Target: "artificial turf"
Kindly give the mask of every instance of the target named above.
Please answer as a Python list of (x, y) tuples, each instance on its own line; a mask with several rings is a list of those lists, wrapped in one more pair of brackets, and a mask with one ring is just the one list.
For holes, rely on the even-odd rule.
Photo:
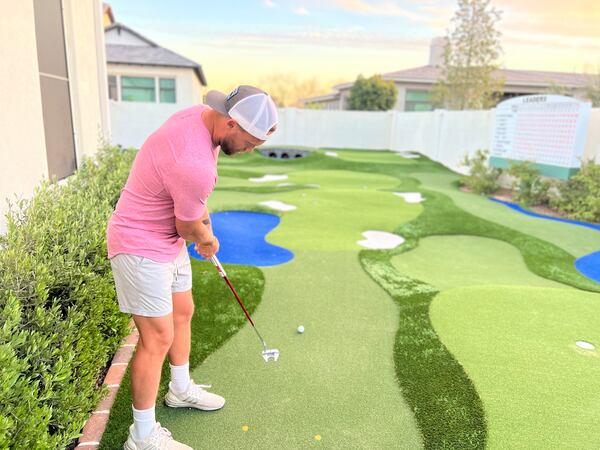
[[(392, 153), (335, 150), (339, 157), (324, 156), (322, 151), (295, 160), (271, 160), (255, 154), (229, 159), (221, 156), (217, 189), (210, 199), (210, 211), (240, 209), (269, 212), (257, 202), (274, 199), (298, 206), (297, 210), (281, 213), (282, 222), (266, 239), (294, 251), (297, 257), (288, 264), (248, 272), (248, 277), (264, 277), (265, 292), (254, 317), (268, 343), (282, 350), (280, 362), (265, 365), (260, 358), (260, 347), (250, 328), (241, 326), (244, 315), (238, 310), (236, 325), (230, 325), (233, 316), (207, 316), (202, 337), (195, 331), (193, 347), (204, 345), (202, 358), (191, 361), (196, 382), (211, 382), (229, 401), (223, 410), (209, 414), (198, 411), (158, 409), (159, 419), (174, 432), (175, 437), (200, 448), (300, 448), (322, 445), (329, 448), (482, 448), (488, 445), (500, 449), (503, 429), (499, 414), (488, 414), (490, 388), (478, 370), (476, 354), (460, 336), (469, 325), (446, 322), (447, 310), (435, 316), (435, 324), (430, 314), (439, 299), (470, 284), (504, 284), (502, 271), (511, 272), (505, 289), (516, 282), (530, 287), (532, 298), (547, 285), (578, 294), (577, 289), (599, 292), (599, 285), (582, 276), (573, 267), (574, 257), (585, 248), (586, 229), (572, 231), (566, 224), (540, 224), (476, 195), (462, 193), (452, 184), (457, 175), (426, 159), (405, 159)], [(356, 242), (367, 229), (393, 231), (408, 240), (394, 251), (361, 251)], [(127, 379), (120, 391), (108, 434), (125, 429), (130, 422), (130, 396)], [(427, 200), (421, 204), (409, 204), (392, 193), (396, 191), (421, 191)], [(203, 276), (205, 287), (193, 289), (196, 301), (203, 289), (223, 289), (221, 279), (194, 274), (195, 280)], [(287, 180), (263, 183), (249, 183), (248, 178), (277, 173), (289, 175)], [(227, 328), (231, 340), (213, 345), (212, 333)], [(235, 277), (232, 265), (229, 276), (238, 290), (251, 279)], [(524, 435), (511, 441), (517, 447), (528, 448)], [(121, 446), (127, 431), (122, 431), (110, 444)], [(435, 259), (436, 239), (445, 260)], [(294, 333), (300, 322), (307, 328), (304, 335)], [(463, 285), (460, 280), (472, 270), (472, 276)], [(486, 264), (496, 273), (486, 277)], [(225, 290), (217, 298), (230, 301)], [(498, 256), (491, 264), (485, 253)], [(506, 361), (509, 368), (520, 359)], [(501, 397), (493, 406), (501, 409)]]

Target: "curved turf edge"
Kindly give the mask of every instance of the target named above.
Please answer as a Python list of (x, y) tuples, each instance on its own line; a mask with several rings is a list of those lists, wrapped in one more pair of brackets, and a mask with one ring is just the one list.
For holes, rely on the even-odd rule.
[[(399, 248), (389, 251), (364, 250), (360, 252), (359, 258), (364, 269), (392, 298), (400, 307), (400, 323), (396, 338), (394, 353), (397, 377), (402, 391), (413, 410), (422, 432), (425, 448), (433, 449), (448, 448), (485, 448), (487, 432), (483, 406), (472, 382), (460, 364), (442, 343), (434, 330), (429, 317), (429, 307), (433, 299), (439, 291), (431, 285), (401, 274), (391, 264), (392, 257), (415, 248), (420, 238), (436, 235), (469, 235), (497, 239), (511, 244), (520, 251), (529, 270), (542, 277), (587, 291), (600, 292), (600, 286), (577, 272), (574, 265), (575, 258), (567, 252), (553, 244), (472, 215), (457, 207), (450, 198), (440, 193), (419, 189), (428, 200), (424, 203), (424, 210), (418, 218), (397, 228), (394, 232), (405, 238), (406, 242)], [(413, 178), (404, 178), (402, 188), (415, 188), (421, 183)]]

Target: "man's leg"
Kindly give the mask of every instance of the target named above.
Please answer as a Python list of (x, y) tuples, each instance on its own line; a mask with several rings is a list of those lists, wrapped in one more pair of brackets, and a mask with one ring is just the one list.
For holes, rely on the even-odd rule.
[(131, 371), (133, 406), (138, 410), (151, 408), (155, 405), (160, 379), (162, 366), (165, 357), (173, 341), (173, 314), (160, 317), (147, 317), (132, 315), (140, 336), (135, 355), (132, 362)]
[(191, 345), (191, 322), (194, 311), (194, 304), (191, 289), (183, 292), (175, 292), (172, 294), (173, 306), (173, 318), (172, 318), (174, 334), (172, 345), (168, 351), (169, 358), (171, 365), (176, 366), (184, 365), (188, 363)]

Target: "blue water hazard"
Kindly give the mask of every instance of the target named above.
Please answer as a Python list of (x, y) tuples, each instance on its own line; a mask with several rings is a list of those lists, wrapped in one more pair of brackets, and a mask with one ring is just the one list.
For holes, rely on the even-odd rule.
[[(575, 262), (576, 269), (583, 275), (595, 281), (600, 283), (600, 251), (597, 251), (578, 258)], [(550, 216), (529, 211), (524, 209), (517, 204), (493, 198), (490, 198), (490, 200), (504, 205), (514, 210), (529, 216), (543, 219), (556, 221), (589, 228), (600, 231), (600, 224), (591, 223), (567, 219)]]
[[(220, 249), (217, 255), (221, 263), (261, 266), (270, 266), (283, 264), (293, 259), (294, 254), (285, 248), (270, 244), (265, 239), (266, 235), (279, 224), (281, 218), (272, 214), (244, 211), (227, 211), (210, 214), (213, 231), (220, 244)], [(194, 250), (195, 244), (189, 244), (188, 249), (189, 255), (197, 259), (203, 260), (205, 259)]]

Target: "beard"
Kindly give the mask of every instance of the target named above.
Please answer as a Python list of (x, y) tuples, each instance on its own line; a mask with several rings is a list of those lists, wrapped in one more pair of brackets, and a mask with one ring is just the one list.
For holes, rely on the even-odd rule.
[(239, 152), (241, 150), (235, 150), (228, 139), (225, 139), (220, 145), (221, 149), (226, 155), (231, 156)]

